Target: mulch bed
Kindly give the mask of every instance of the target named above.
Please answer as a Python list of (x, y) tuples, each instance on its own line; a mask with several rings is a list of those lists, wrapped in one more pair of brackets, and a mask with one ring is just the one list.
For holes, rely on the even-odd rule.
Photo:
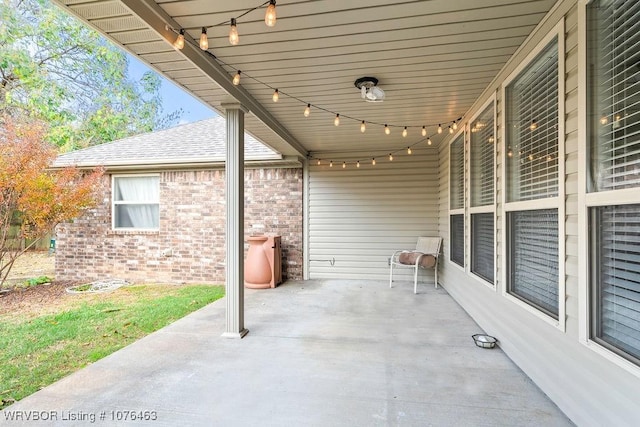
[(34, 308), (48, 305), (59, 300), (67, 295), (66, 288), (75, 284), (69, 281), (63, 281), (61, 282), (54, 282), (50, 284), (39, 285), (23, 288), (18, 287), (13, 289), (8, 292), (0, 292), (0, 314), (5, 314), (11, 311), (32, 307)]

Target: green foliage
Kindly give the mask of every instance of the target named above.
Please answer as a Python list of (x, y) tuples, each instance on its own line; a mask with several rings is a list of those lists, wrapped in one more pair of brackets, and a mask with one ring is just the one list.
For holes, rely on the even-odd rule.
[(168, 287), (162, 296), (158, 296), (156, 286), (139, 286), (119, 289), (115, 292), (60, 313), (32, 318), (0, 318), (0, 372), (0, 409), (50, 384), (75, 371), (110, 354), (152, 332), (224, 296), (224, 288), (220, 286), (195, 285), (182, 287)]
[(39, 276), (39, 277), (27, 279), (24, 283), (27, 287), (41, 285), (47, 283), (51, 283), (52, 281), (51, 277), (45, 276)]
[(42, 120), (49, 124), (47, 139), (59, 147), (68, 150), (99, 144), (134, 134), (165, 128), (175, 123), (182, 114), (181, 109), (164, 116), (159, 92), (161, 83), (158, 74), (146, 72), (139, 81), (131, 81), (126, 75), (128, 64), (126, 55), (99, 35), (46, 0), (0, 0), (0, 69), (0, 109), (16, 114), (25, 114)]

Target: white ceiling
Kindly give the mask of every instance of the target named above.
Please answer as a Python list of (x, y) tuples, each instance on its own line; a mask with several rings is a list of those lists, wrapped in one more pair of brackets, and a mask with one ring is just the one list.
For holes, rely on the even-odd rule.
[[(277, 0), (277, 25), (271, 29), (264, 24), (264, 6), (238, 19), (239, 45), (231, 46), (228, 41), (228, 25), (215, 26), (261, 4), (261, 0), (212, 1), (203, 0), (55, 0), (62, 6), (219, 111), (221, 103), (236, 99), (252, 110), (245, 123), (248, 131), (283, 154), (300, 154), (321, 157), (323, 152), (348, 151), (386, 152), (411, 145), (423, 139), (419, 131), (426, 124), (429, 136), (435, 134), (438, 122), (445, 128), (465, 114), (511, 56), (554, 4), (556, 0)], [(383, 103), (365, 103), (353, 81), (362, 76), (376, 76), (387, 97)], [(177, 37), (167, 25), (177, 30), (184, 28), (192, 42), (179, 52), (170, 43)], [(196, 45), (203, 25), (209, 28), (209, 55), (204, 54)], [(232, 86), (231, 79), (237, 69), (242, 70), (242, 87)], [(281, 94), (278, 104), (271, 101), (273, 88), (278, 88)], [(302, 116), (306, 103), (314, 104), (309, 118)], [(370, 122), (364, 135), (360, 131), (360, 120)], [(340, 127), (333, 126), (335, 112), (341, 115)], [(391, 135), (384, 135), (383, 123), (391, 125)], [(407, 138), (401, 136), (403, 126), (409, 126)], [(445, 134), (432, 138), (437, 144)]]

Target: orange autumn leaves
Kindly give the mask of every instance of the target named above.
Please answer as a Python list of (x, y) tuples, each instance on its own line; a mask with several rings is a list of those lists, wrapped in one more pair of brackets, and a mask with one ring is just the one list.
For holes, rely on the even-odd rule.
[(55, 227), (58, 223), (78, 217), (86, 209), (95, 205), (96, 193), (103, 171), (97, 170), (87, 172), (71, 167), (53, 171), (49, 167), (57, 155), (57, 149), (44, 140), (46, 130), (42, 124), (34, 121), (17, 120), (7, 115), (0, 115), (0, 228), (0, 245), (6, 250), (8, 228), (12, 223), (20, 225), (20, 237), (33, 239), (40, 237)]

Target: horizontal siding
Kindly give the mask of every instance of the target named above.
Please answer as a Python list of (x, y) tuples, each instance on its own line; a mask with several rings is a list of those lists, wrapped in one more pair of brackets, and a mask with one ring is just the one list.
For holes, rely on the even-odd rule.
[[(388, 260), (395, 250), (415, 247), (417, 237), (423, 235), (438, 235), (438, 154), (436, 148), (415, 149), (413, 155), (397, 154), (391, 163), (385, 156), (378, 158), (375, 167), (369, 161), (361, 161), (361, 168), (356, 168), (350, 159), (366, 159), (371, 154), (345, 153), (323, 154), (322, 158), (335, 158), (333, 167), (329, 167), (328, 161), (310, 162), (308, 187), (309, 231), (309, 278), (314, 279), (364, 279), (387, 280), (389, 271)], [(403, 269), (398, 271), (398, 280), (410, 280), (410, 271)], [(432, 271), (424, 271), (419, 280), (432, 280)], [(350, 164), (347, 169), (342, 168), (343, 158)], [(333, 265), (326, 260), (336, 260)]]
[[(565, 170), (564, 183), (566, 192), (565, 203), (565, 291), (566, 323), (564, 332), (553, 327), (503, 296), (504, 284), (502, 278), (505, 262), (502, 256), (503, 245), (502, 236), (503, 207), (501, 203), (504, 186), (502, 175), (504, 148), (501, 128), (497, 133), (497, 169), (496, 194), (497, 206), (496, 239), (497, 244), (496, 261), (497, 265), (496, 292), (484, 285), (456, 265), (446, 261), (441, 264), (440, 282), (486, 332), (497, 337), (501, 347), (577, 425), (594, 426), (601, 425), (634, 426), (640, 418), (640, 379), (590, 349), (579, 341), (580, 309), (578, 292), (584, 292), (587, 284), (579, 282), (579, 269), (580, 241), (587, 241), (580, 236), (579, 217), (582, 213), (578, 202), (579, 172), (587, 166), (579, 164), (579, 151), (582, 145), (578, 138), (578, 83), (579, 67), (583, 66), (578, 55), (578, 9), (576, 1), (561, 1), (551, 17), (531, 39), (531, 43), (517, 53), (514, 61), (508, 65), (466, 116), (471, 118), (490, 95), (497, 94), (497, 125), (501, 124), (503, 109), (500, 86), (507, 76), (560, 19), (565, 19)], [(440, 146), (440, 199), (439, 219), (440, 235), (448, 236), (448, 187), (449, 173), (448, 144)], [(448, 242), (445, 238), (444, 252), (449, 252)]]

